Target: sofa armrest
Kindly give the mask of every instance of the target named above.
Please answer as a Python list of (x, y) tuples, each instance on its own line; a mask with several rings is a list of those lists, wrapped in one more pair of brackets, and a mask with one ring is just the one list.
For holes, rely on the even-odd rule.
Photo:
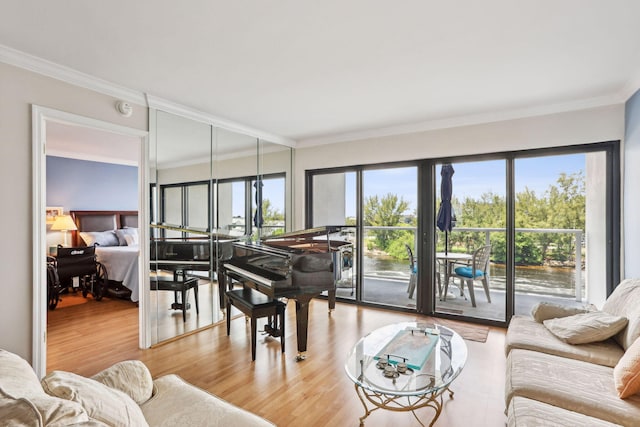
[(152, 398), (141, 405), (144, 416), (150, 426), (171, 426), (182, 425), (189, 426), (206, 425), (212, 427), (275, 427), (272, 423), (250, 412), (240, 408), (188, 383), (176, 375), (171, 374), (159, 378), (154, 381), (156, 390)]

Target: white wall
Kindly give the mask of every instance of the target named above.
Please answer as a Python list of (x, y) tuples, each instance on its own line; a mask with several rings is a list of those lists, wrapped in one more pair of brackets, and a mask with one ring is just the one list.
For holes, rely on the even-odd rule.
[[(536, 148), (571, 145), (622, 139), (624, 134), (624, 105), (620, 105), (521, 119), (377, 138), (306, 148), (300, 147), (296, 148), (296, 159), (294, 181), (298, 183), (304, 183), (305, 170), (361, 164), (367, 164), (417, 159), (476, 154)], [(304, 186), (297, 185), (295, 195), (295, 228), (301, 228), (304, 224)]]
[(601, 152), (586, 154), (586, 180), (585, 187), (587, 191), (586, 197), (585, 232), (584, 238), (587, 243), (586, 266), (586, 297), (588, 302), (601, 308), (605, 301), (607, 289), (603, 285), (606, 281), (606, 228), (601, 226), (606, 221), (606, 207), (603, 202), (606, 191), (606, 178), (605, 174), (606, 162), (606, 154)]
[(626, 125), (624, 149), (623, 204), (624, 231), (623, 236), (624, 258), (624, 278), (635, 278), (640, 277), (640, 219), (640, 193), (638, 189), (640, 182), (640, 91), (637, 91), (626, 103), (625, 121)]
[(0, 200), (4, 201), (1, 217), (3, 224), (12, 224), (3, 230), (4, 245), (0, 245), (0, 268), (2, 272), (0, 310), (0, 348), (14, 352), (30, 361), (32, 357), (32, 300), (32, 240), (32, 172), (31, 105), (36, 104), (133, 128), (147, 130), (147, 111), (145, 107), (134, 106), (134, 115), (129, 118), (122, 117), (115, 110), (116, 99), (74, 86), (0, 62), (0, 183)]

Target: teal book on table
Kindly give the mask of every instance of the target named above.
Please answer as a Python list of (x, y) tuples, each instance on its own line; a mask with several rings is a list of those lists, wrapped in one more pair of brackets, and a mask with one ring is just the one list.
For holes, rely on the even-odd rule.
[(420, 370), (429, 358), (435, 346), (439, 339), (439, 334), (413, 329), (398, 330), (398, 332), (374, 358), (379, 359), (388, 357), (390, 363), (394, 365), (404, 360), (408, 367), (415, 370)]

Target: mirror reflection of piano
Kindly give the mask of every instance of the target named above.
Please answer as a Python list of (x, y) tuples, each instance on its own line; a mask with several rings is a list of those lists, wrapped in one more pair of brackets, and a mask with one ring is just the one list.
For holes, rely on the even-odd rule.
[(298, 355), (298, 360), (302, 360), (306, 357), (308, 324), (308, 308), (310, 300), (328, 290), (329, 310), (335, 309), (336, 278), (335, 269), (341, 268), (343, 255), (352, 251), (352, 243), (331, 238), (342, 230), (342, 226), (327, 226), (303, 230), (265, 238), (258, 242), (233, 242), (233, 256), (222, 264), (219, 278), (220, 294), (233, 287), (233, 281), (240, 282), (245, 286), (255, 289), (273, 298), (293, 298), (296, 304), (296, 324)]
[[(219, 263), (231, 257), (232, 251), (232, 243), (240, 238), (199, 229), (177, 226), (152, 224), (152, 228), (184, 232), (202, 236), (192, 237), (160, 237), (152, 238), (150, 246), (150, 270), (155, 271), (161, 270), (173, 272), (175, 281), (181, 279), (190, 271), (209, 271), (209, 278), (214, 279), (213, 273), (217, 271)], [(215, 254), (212, 258), (211, 253)]]

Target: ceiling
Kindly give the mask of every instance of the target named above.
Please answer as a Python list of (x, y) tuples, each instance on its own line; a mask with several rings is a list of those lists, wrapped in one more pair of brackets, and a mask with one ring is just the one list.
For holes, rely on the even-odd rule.
[(640, 85), (640, 2), (636, 0), (540, 0), (534, 1), (488, 0), (479, 1), (387, 0), (264, 1), (192, 0), (185, 2), (151, 0), (69, 1), (0, 0), (0, 44), (130, 89), (162, 98), (204, 113), (297, 141), (298, 146), (343, 140), (384, 131), (493, 120), (624, 102)]

